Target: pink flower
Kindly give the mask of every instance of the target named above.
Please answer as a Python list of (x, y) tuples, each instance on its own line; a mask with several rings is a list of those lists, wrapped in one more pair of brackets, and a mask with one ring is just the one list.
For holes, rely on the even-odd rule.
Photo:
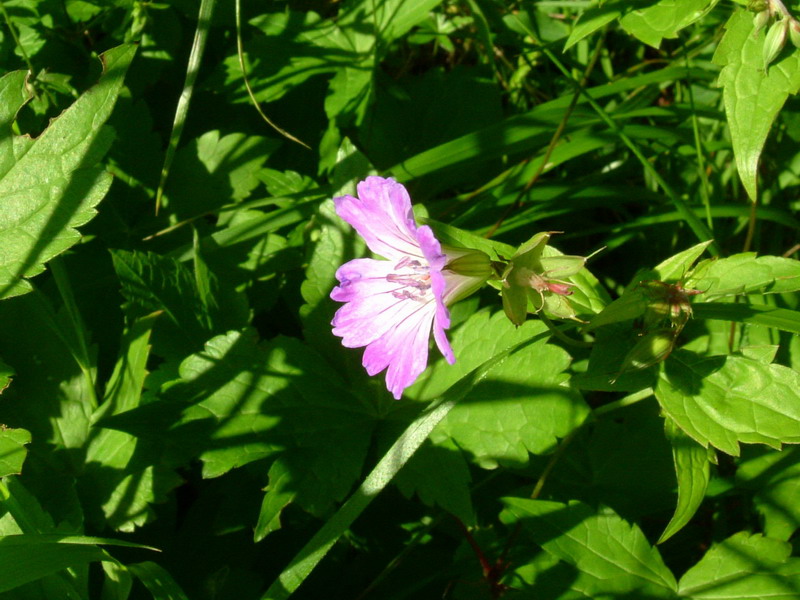
[(371, 176), (357, 185), (358, 197), (344, 196), (333, 199), (338, 215), (356, 229), (372, 252), (388, 260), (364, 258), (352, 260), (340, 267), (335, 274), (340, 284), (331, 291), (331, 298), (344, 304), (336, 313), (332, 322), (334, 334), (341, 337), (343, 346), (351, 348), (366, 346), (362, 362), (370, 376), (387, 369), (386, 384), (395, 399), (399, 399), (405, 388), (411, 385), (426, 368), (431, 329), (438, 348), (450, 364), (456, 362), (445, 332), (450, 325), (448, 304), (459, 298), (475, 278), (465, 277), (445, 268), (449, 260), (459, 255), (457, 251), (451, 256), (445, 254), (429, 226), (417, 226), (412, 213), (410, 197), (404, 187), (392, 179)]

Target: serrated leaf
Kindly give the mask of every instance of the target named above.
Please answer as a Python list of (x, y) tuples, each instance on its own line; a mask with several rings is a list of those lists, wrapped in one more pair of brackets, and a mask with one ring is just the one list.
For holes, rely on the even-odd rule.
[[(164, 495), (181, 481), (178, 476), (158, 465), (151, 465), (141, 459), (136, 459), (136, 449), (142, 450), (142, 441), (128, 433), (106, 429), (91, 428), (86, 449), (85, 468), (79, 480), (83, 500), (87, 513), (102, 510), (106, 525), (120, 531), (131, 531), (136, 527), (144, 525), (151, 517), (150, 504), (164, 499)], [(145, 378), (147, 361), (150, 353), (150, 334), (159, 314), (139, 318), (124, 334), (121, 342), (122, 354), (118, 360), (107, 386), (104, 401), (92, 417), (94, 423), (103, 417), (131, 410), (139, 405)]]
[(654, 269), (654, 279), (666, 282), (670, 282), (683, 279), (687, 274), (694, 263), (703, 253), (712, 242), (709, 240), (695, 245), (659, 263)]
[(590, 411), (580, 395), (565, 385), (569, 377), (564, 372), (572, 360), (564, 350), (546, 343), (549, 338), (547, 327), (538, 321), (529, 321), (517, 329), (499, 312), (491, 316), (484, 311), (474, 315), (459, 328), (452, 338), (452, 346), (458, 362), (445, 366), (441, 360), (430, 369), (431, 374), (416, 387), (419, 398), (435, 397), (471, 370), (503, 350), (526, 340), (531, 340), (489, 372), (486, 378), (467, 394), (442, 422), (436, 432), (450, 436), (460, 448), (469, 453), (478, 463), (488, 467), (496, 466), (498, 462), (520, 466), (527, 464), (529, 453), (544, 453), (553, 449), (559, 437), (563, 437), (582, 422)]
[(397, 475), (394, 482), (406, 498), (416, 495), (427, 506), (439, 506), (469, 526), (475, 523), (475, 516), (470, 494), (469, 485), (471, 479), (468, 467), (461, 455), (459, 448), (449, 439), (441, 439), (434, 445), (429, 439), (425, 442)]
[(360, 474), (374, 424), (373, 410), (359, 402), (323, 358), (298, 340), (279, 337), (263, 348), (257, 347), (251, 333), (232, 332), (210, 339), (202, 352), (189, 356), (180, 366), (181, 381), (162, 393), (162, 400), (104, 420), (99, 424), (142, 435), (166, 439), (171, 453), (165, 460), (184, 462), (198, 456), (203, 461), (203, 477), (217, 477), (234, 468), (265, 458), (281, 461), (290, 478), (285, 484), (297, 492), (296, 501), (309, 511), (321, 514), (347, 493)]
[(704, 599), (749, 600), (768, 598), (772, 600), (795, 600), (800, 586), (800, 558), (790, 558), (791, 545), (785, 542), (745, 532), (741, 532), (712, 547), (698, 563), (683, 575), (678, 585), (681, 597), (699, 600)]
[(707, 450), (685, 434), (671, 419), (667, 418), (665, 422), (666, 435), (672, 447), (673, 460), (678, 484), (678, 499), (676, 508), (673, 516), (657, 542), (662, 543), (679, 531), (688, 523), (697, 510), (704, 499), (710, 476), (710, 471)]
[(698, 264), (687, 282), (687, 286), (703, 291), (703, 300), (713, 300), (721, 297), (745, 293), (786, 293), (800, 291), (800, 261), (776, 256), (766, 256), (756, 257), (756, 253), (741, 253), (725, 258), (708, 260)]
[(739, 485), (753, 493), (753, 502), (757, 511), (764, 517), (764, 534), (777, 539), (788, 541), (800, 525), (800, 504), (797, 500), (800, 495), (800, 447), (790, 447), (780, 452), (774, 451), (762, 451), (751, 453), (739, 463), (736, 472), (736, 480)]
[[(94, 208), (104, 196), (111, 182), (110, 175), (95, 166), (108, 147), (111, 135), (103, 130), (103, 124), (110, 115), (123, 82), (123, 78), (135, 52), (135, 46), (125, 45), (108, 51), (102, 55), (105, 71), (99, 82), (52, 122), (40, 136), (31, 142), (13, 143), (14, 161), (0, 180), (0, 195), (4, 217), (0, 229), (0, 247), (4, 248), (0, 262), (0, 299), (25, 293), (33, 289), (26, 280), (42, 271), (45, 263), (77, 242), (81, 238), (76, 228), (92, 219), (95, 214)], [(6, 86), (17, 82), (12, 76), (1, 80)], [(5, 137), (7, 131), (0, 131), (0, 136)]]
[(0, 425), (0, 477), (3, 477), (20, 473), (27, 453), (26, 445), (30, 443), (31, 439), (31, 433), (24, 429), (13, 429), (7, 428), (3, 425)]
[(739, 456), (739, 443), (759, 443), (778, 448), (784, 443), (800, 443), (800, 374), (782, 365), (766, 364), (741, 356), (715, 356), (704, 358), (685, 351), (679, 351), (672, 354), (659, 375), (655, 393), (664, 411), (687, 434), (705, 447), (711, 445), (731, 455)]
[(764, 43), (764, 33), (753, 36), (754, 25), (751, 13), (740, 9), (732, 15), (726, 25), (726, 31), (713, 57), (713, 62), (723, 67), (718, 80), (723, 87), (724, 103), (739, 174), (747, 193), (754, 202), (757, 198), (757, 171), (761, 152), (772, 124), (789, 95), (800, 92), (800, 52), (796, 49), (771, 65), (767, 73), (764, 69), (762, 50)]
[(639, 528), (625, 521), (608, 508), (597, 511), (583, 503), (564, 503), (508, 497), (503, 500), (507, 507), (500, 518), (506, 523), (520, 521), (525, 532), (547, 552), (578, 569), (584, 577), (580, 581), (582, 592), (588, 597), (619, 597), (674, 598), (677, 585), (673, 575), (664, 563), (659, 553), (647, 540)]
[(719, 0), (662, 0), (650, 6), (628, 12), (620, 21), (620, 26), (629, 33), (648, 45), (658, 48), (663, 38), (676, 38), (679, 31), (702, 18), (716, 5)]

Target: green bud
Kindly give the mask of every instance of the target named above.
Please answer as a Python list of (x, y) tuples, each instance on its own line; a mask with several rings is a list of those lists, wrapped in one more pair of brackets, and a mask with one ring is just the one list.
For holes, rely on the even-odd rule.
[(472, 294), (481, 288), (494, 273), (492, 262), (488, 255), (479, 250), (459, 248), (444, 246), (443, 251), (449, 259), (443, 270), (444, 278), (452, 278), (445, 300), (448, 305), (456, 302)]
[(619, 372), (612, 381), (612, 383), (626, 372), (642, 370), (659, 363), (666, 359), (674, 347), (678, 330), (671, 328), (663, 328), (648, 333), (642, 336), (625, 357)]
[(766, 12), (769, 7), (769, 0), (750, 0), (747, 5), (747, 9), (752, 12), (760, 13), (761, 12)]
[(753, 19), (754, 23), (754, 37), (757, 36), (758, 32), (766, 26), (770, 20), (771, 15), (770, 15), (769, 11), (764, 10), (755, 14)]
[(764, 40), (763, 52), (764, 68), (766, 70), (770, 64), (774, 61), (784, 48), (789, 28), (789, 19), (780, 19), (774, 23), (769, 29)]
[(793, 44), (796, 48), (800, 48), (800, 22), (795, 19), (791, 19), (789, 29), (789, 36)]

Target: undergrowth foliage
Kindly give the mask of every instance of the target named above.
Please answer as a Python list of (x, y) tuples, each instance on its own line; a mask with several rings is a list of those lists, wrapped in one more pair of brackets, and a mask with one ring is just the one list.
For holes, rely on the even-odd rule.
[(0, 534), (0, 600), (418, 599), (795, 599), (800, 597), (800, 219), (800, 3), (777, 0), (530, 0), (289, 0), (285, 1), (0, 0)]

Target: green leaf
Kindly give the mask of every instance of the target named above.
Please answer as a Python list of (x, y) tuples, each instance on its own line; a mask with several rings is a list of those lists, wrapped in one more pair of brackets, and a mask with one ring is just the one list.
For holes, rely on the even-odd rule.
[(795, 600), (800, 586), (800, 558), (790, 558), (792, 549), (789, 543), (745, 532), (741, 532), (712, 547), (698, 563), (683, 575), (679, 583), (679, 592), (682, 597), (694, 600), (709, 599), (752, 600), (758, 598), (768, 598), (772, 600)]
[(764, 535), (778, 539), (788, 541), (800, 525), (800, 505), (797, 500), (800, 489), (800, 447), (792, 447), (779, 451), (769, 451), (765, 449), (747, 453), (739, 463), (736, 472), (736, 480), (737, 484), (753, 493), (753, 502), (757, 511), (764, 517)]
[[(475, 461), (486, 468), (493, 468), (499, 464), (521, 466), (528, 464), (529, 453), (542, 454), (553, 451), (559, 439), (580, 425), (589, 413), (589, 408), (580, 395), (566, 385), (569, 377), (565, 372), (572, 360), (562, 348), (547, 343), (549, 337), (547, 328), (540, 321), (529, 321), (516, 330), (501, 312), (489, 317), (488, 312), (481, 312), (468, 319), (453, 337), (452, 344), (457, 360), (446, 379), (458, 377), (495, 353), (488, 353), (494, 344), (495, 352), (505, 349), (514, 341), (526, 338), (530, 340), (492, 370), (445, 418), (434, 435), (446, 434)], [(430, 378), (426, 394), (446, 376), (440, 375), (443, 365)]]
[(693, 303), (693, 315), (699, 319), (725, 320), (772, 327), (784, 331), (800, 334), (800, 311), (777, 308), (773, 306), (761, 304), (717, 303)]
[(710, 471), (707, 450), (698, 444), (683, 432), (671, 419), (667, 418), (665, 422), (666, 434), (672, 446), (672, 452), (678, 486), (678, 499), (676, 508), (673, 516), (660, 537), (658, 543), (662, 543), (671, 537), (685, 526), (696, 512), (704, 498), (710, 477)]
[(658, 48), (663, 38), (676, 38), (679, 31), (702, 18), (710, 12), (719, 0), (663, 0), (643, 9), (628, 12), (620, 21), (620, 26), (629, 33), (648, 45)]
[(27, 454), (27, 449), (24, 447), (31, 442), (31, 433), (24, 429), (13, 429), (7, 428), (3, 425), (0, 425), (0, 477), (21, 473), (22, 466)]
[(685, 351), (679, 351), (672, 354), (660, 374), (655, 389), (655, 394), (664, 411), (687, 434), (705, 447), (711, 445), (731, 455), (739, 456), (739, 443), (759, 443), (778, 448), (784, 443), (800, 443), (800, 374), (782, 365), (767, 364), (741, 356), (715, 356), (704, 358)]
[(765, 72), (762, 51), (765, 35), (762, 30), (756, 37), (752, 35), (754, 27), (752, 13), (739, 9), (730, 18), (726, 25), (726, 31), (713, 57), (713, 62), (723, 67), (718, 80), (723, 87), (724, 101), (739, 175), (748, 194), (754, 202), (757, 198), (757, 179), (759, 159), (771, 126), (789, 95), (800, 92), (800, 50), (796, 49), (775, 62)]
[[(104, 196), (111, 182), (111, 177), (95, 165), (109, 147), (110, 133), (102, 128), (113, 108), (127, 69), (135, 51), (135, 46), (126, 45), (108, 51), (101, 56), (105, 70), (98, 84), (85, 93), (32, 142), (13, 143), (13, 161), (0, 163), (7, 171), (0, 173), (0, 196), (5, 217), (0, 227), (0, 247), (4, 248), (0, 262), (0, 299), (25, 293), (33, 289), (26, 279), (42, 272), (45, 263), (76, 243), (81, 238), (76, 228), (86, 223), (95, 216), (94, 208)], [(10, 86), (19, 83), (19, 77), (6, 77), (1, 80), (3, 85)], [(11, 104), (19, 107), (19, 89), (6, 92), (0, 91), (0, 95), (17, 95), (17, 100)], [(8, 128), (0, 131), (0, 138), (8, 135)], [(4, 142), (3, 153), (10, 147)]]
[(581, 14), (574, 25), (566, 42), (563, 51), (565, 52), (570, 48), (581, 40), (590, 35), (607, 24), (620, 17), (629, 4), (628, 0), (610, 0), (605, 2), (601, 2), (593, 6)]
[(134, 548), (147, 548), (146, 546), (115, 540), (78, 536), (68, 536), (53, 534), (22, 534), (16, 535), (0, 536), (0, 592), (7, 591), (65, 569), (78, 566), (90, 562), (115, 560), (99, 545), (113, 545)]
[(726, 296), (748, 293), (786, 293), (800, 290), (800, 261), (776, 256), (766, 256), (756, 257), (756, 253), (742, 253), (720, 259), (710, 259), (697, 265), (687, 282), (687, 286), (703, 291), (703, 300), (712, 300)]
[[(150, 465), (136, 458), (137, 447), (142, 450), (141, 440), (125, 432), (92, 427), (86, 449), (86, 465), (79, 482), (86, 511), (102, 510), (107, 525), (119, 531), (132, 531), (135, 527), (144, 525), (152, 515), (148, 505), (164, 499), (165, 493), (182, 481), (177, 476), (157, 465)], [(91, 417), (95, 424), (100, 418), (134, 409), (140, 402), (150, 350), (150, 333), (159, 315), (155, 314), (138, 319), (124, 334), (121, 343), (122, 354), (118, 360), (107, 386), (104, 402)]]
[(406, 498), (416, 495), (427, 506), (438, 506), (468, 525), (475, 524), (475, 516), (470, 494), (469, 484), (471, 479), (468, 467), (455, 443), (449, 439), (438, 440), (435, 445), (428, 439), (418, 450), (395, 477), (395, 483)]
[(699, 258), (712, 242), (706, 240), (663, 261), (654, 268), (654, 279), (666, 282), (678, 281), (683, 280), (696, 260)]
[(9, 386), (14, 374), (14, 371), (11, 367), (1, 360), (0, 361), (0, 394)]
[(188, 597), (165, 569), (153, 562), (148, 561), (128, 565), (126, 568), (138, 578), (151, 594), (154, 600), (188, 600)]
[(591, 598), (604, 597), (674, 598), (677, 586), (673, 575), (664, 563), (658, 551), (651, 546), (639, 528), (625, 521), (609, 509), (595, 510), (586, 504), (578, 503), (563, 504), (558, 502), (507, 497), (502, 500), (507, 507), (500, 517), (506, 523), (521, 522), (525, 533), (548, 553), (573, 566), (580, 572), (580, 576), (571, 587)]

